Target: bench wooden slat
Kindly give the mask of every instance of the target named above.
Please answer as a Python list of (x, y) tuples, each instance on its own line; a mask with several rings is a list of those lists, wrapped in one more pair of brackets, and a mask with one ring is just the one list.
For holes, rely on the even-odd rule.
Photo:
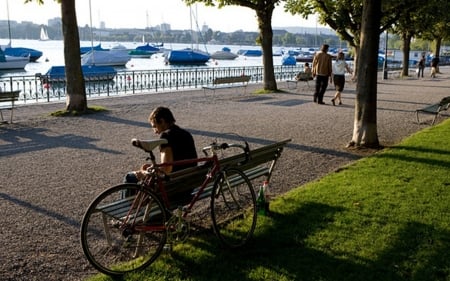
[(13, 113), (15, 106), (15, 102), (18, 101), (21, 90), (17, 90), (15, 91), (7, 91), (9, 92), (0, 91), (0, 110), (1, 122), (3, 123), (8, 122), (4, 120), (2, 109), (3, 110), (9, 110), (11, 111), (10, 118), (10, 123), (14, 122), (13, 121)]

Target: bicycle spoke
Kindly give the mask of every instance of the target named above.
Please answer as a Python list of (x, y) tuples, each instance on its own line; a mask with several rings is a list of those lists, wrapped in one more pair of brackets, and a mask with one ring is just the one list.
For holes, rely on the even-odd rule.
[(252, 237), (256, 224), (255, 194), (251, 184), (247, 177), (240, 171), (235, 169), (231, 169), (222, 172), (215, 182), (211, 202), (211, 210), (214, 230), (221, 242), (230, 247), (238, 247), (243, 245)]
[(91, 264), (101, 272), (111, 275), (120, 275), (133, 270), (144, 268), (154, 261), (160, 254), (166, 241), (165, 216), (164, 209), (156, 196), (151, 192), (139, 190), (139, 186), (124, 184), (108, 189), (97, 197), (89, 207), (83, 219), (81, 231), (81, 241), (84, 253)]

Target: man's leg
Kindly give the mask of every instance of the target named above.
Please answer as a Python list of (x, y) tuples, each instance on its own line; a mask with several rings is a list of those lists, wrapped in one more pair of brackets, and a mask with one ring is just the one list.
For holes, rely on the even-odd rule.
[(313, 102), (317, 102), (318, 96), (320, 91), (321, 85), (320, 76), (316, 76), (315, 86), (315, 90), (314, 95)]
[(323, 104), (323, 98), (326, 90), (328, 86), (328, 77), (326, 76), (320, 76), (321, 80), (321, 87), (318, 96), (318, 100), (316, 101), (320, 104)]

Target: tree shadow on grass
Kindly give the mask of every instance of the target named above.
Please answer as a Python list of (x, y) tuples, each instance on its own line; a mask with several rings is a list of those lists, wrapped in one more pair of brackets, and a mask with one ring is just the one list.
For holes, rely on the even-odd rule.
[[(385, 251), (380, 251), (379, 258), (375, 261), (340, 252), (334, 255), (332, 250), (308, 247), (305, 242), (309, 236), (328, 227), (336, 213), (344, 211), (340, 208), (317, 203), (306, 203), (287, 215), (281, 214), (273, 214), (272, 219), (276, 221), (271, 228), (264, 228), (262, 232), (257, 233), (252, 241), (243, 248), (230, 250), (222, 247), (214, 236), (210, 233), (188, 240), (189, 246), (182, 246), (174, 251), (171, 258), (161, 257), (168, 268), (176, 268), (182, 279), (207, 281), (216, 280), (272, 280), (273, 276), (277, 276), (275, 280), (342, 280), (369, 281), (390, 280), (394, 281), (413, 280), (448, 280), (450, 273), (447, 261), (450, 260), (449, 232), (429, 225), (412, 222), (403, 226), (396, 237), (386, 243)], [(187, 247), (194, 247), (202, 253), (197, 256), (192, 256)], [(151, 276), (153, 270), (151, 265), (146, 271)], [(170, 280), (170, 271), (165, 274)]]

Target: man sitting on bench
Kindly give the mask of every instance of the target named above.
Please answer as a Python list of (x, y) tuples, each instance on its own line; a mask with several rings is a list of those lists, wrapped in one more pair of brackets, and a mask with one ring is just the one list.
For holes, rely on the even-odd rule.
[(312, 73), (311, 69), (308, 62), (307, 61), (304, 65), (304, 70), (300, 72), (296, 75), (295, 80), (300, 81), (306, 81), (313, 80)]
[[(148, 119), (149, 123), (156, 134), (158, 134), (161, 139), (167, 139), (167, 143), (160, 146), (161, 163), (166, 163), (181, 160), (198, 158), (193, 137), (189, 132), (175, 124), (176, 121), (170, 109), (165, 107), (158, 107), (153, 110)], [(125, 178), (125, 182), (130, 183), (136, 183), (144, 177), (144, 171), (146, 171), (150, 164), (146, 164), (141, 167), (141, 170), (128, 173)], [(166, 174), (191, 167), (196, 166), (198, 163), (190, 163), (192, 164), (160, 167)]]

